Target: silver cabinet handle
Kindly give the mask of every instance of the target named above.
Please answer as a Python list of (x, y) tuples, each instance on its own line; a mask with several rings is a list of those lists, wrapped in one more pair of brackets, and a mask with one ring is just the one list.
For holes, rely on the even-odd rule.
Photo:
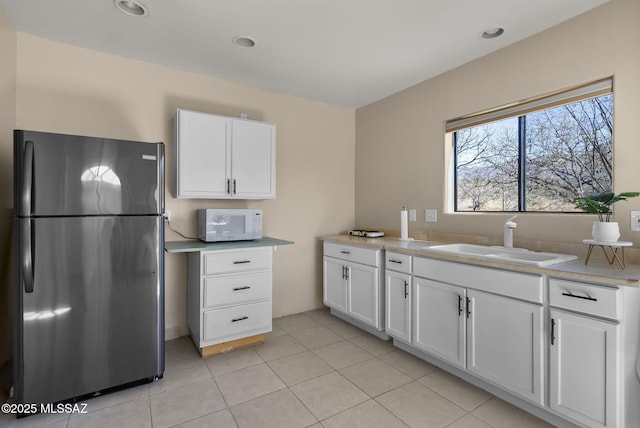
[(402, 264), (403, 262), (399, 260), (395, 259), (389, 259), (388, 262), (399, 264)]
[(251, 260), (241, 260), (237, 261), (233, 261), (233, 264), (244, 264), (251, 263)]
[(233, 193), (234, 195), (237, 194), (237, 183), (236, 179), (233, 179)]
[(341, 249), (340, 253), (343, 254), (349, 255), (350, 253), (350, 251), (342, 250)]
[(252, 287), (249, 286), (244, 286), (240, 287), (237, 287), (233, 288), (233, 291), (237, 291), (249, 289)]
[(246, 316), (242, 316), (244, 317), (236, 318), (232, 319), (232, 322), (237, 322), (241, 321), (246, 320), (250, 317)]
[(342, 266), (342, 277), (344, 280), (348, 280), (349, 278), (349, 267), (347, 266)]

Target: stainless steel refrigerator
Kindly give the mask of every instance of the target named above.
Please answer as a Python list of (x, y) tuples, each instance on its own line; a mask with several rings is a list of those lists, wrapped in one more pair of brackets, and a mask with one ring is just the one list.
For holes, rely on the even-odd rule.
[(16, 403), (53, 403), (85, 396), (127, 384), (161, 378), (164, 371), (164, 185), (164, 144), (148, 143), (17, 130), (14, 135), (14, 394)]

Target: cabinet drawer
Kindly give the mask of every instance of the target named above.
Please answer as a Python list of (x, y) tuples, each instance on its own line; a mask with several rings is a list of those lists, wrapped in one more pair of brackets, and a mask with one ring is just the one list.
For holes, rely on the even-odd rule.
[(590, 284), (550, 278), (549, 281), (549, 301), (551, 306), (603, 317), (615, 319), (619, 319), (621, 312), (621, 298), (622, 290), (615, 287), (611, 287), (599, 286)]
[(373, 266), (379, 266), (380, 262), (380, 250), (332, 243), (328, 242), (324, 242), (324, 255), (345, 260), (348, 260), (357, 263)]
[(271, 330), (271, 301), (237, 306), (223, 309), (217, 309), (205, 311), (203, 315), (203, 341), (232, 340), (237, 337), (254, 335), (267, 332)]
[(386, 251), (385, 261), (385, 265), (386, 269), (409, 274), (412, 272), (412, 256), (406, 254), (398, 253), (390, 251)]
[(240, 274), (236, 275), (225, 275), (208, 277), (204, 277), (203, 303), (203, 308), (209, 308), (234, 305), (262, 300), (270, 300), (271, 296), (271, 271), (263, 271), (261, 272)]
[(247, 250), (224, 250), (208, 252), (203, 252), (203, 275), (240, 272), (255, 270), (271, 269), (272, 256), (271, 247)]
[(413, 274), (423, 278), (432, 279), (442, 282), (465, 287), (516, 298), (541, 304), (543, 303), (543, 280), (541, 276), (510, 271), (476, 266), (462, 263), (451, 262), (419, 257), (413, 257)]

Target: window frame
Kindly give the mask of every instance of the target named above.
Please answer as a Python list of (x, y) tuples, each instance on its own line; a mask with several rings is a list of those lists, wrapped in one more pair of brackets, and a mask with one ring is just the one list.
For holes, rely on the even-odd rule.
[[(609, 94), (613, 95), (613, 77), (608, 77), (593, 82), (554, 92), (498, 107), (459, 117), (445, 122), (445, 142), (452, 145), (452, 149), (450, 153), (453, 158), (451, 163), (452, 169), (449, 182), (454, 187), (448, 192), (452, 197), (450, 208), (454, 214), (466, 214), (519, 213), (552, 214), (580, 214), (580, 211), (527, 211), (526, 192), (522, 189), (526, 189), (526, 139), (522, 136), (526, 135), (526, 123), (525, 116), (528, 114)], [(494, 211), (484, 210), (478, 211), (458, 209), (458, 173), (457, 138), (456, 131), (511, 118), (517, 118), (518, 122), (518, 183), (517, 210), (511, 211)]]

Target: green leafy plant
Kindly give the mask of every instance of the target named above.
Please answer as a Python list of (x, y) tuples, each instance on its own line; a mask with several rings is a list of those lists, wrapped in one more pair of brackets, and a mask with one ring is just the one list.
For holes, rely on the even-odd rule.
[(625, 200), (629, 198), (640, 196), (640, 192), (623, 192), (616, 195), (612, 192), (605, 191), (603, 192), (584, 197), (575, 197), (572, 202), (574, 203), (576, 208), (580, 209), (588, 213), (597, 214), (600, 222), (609, 222), (612, 214), (611, 205), (619, 201)]

